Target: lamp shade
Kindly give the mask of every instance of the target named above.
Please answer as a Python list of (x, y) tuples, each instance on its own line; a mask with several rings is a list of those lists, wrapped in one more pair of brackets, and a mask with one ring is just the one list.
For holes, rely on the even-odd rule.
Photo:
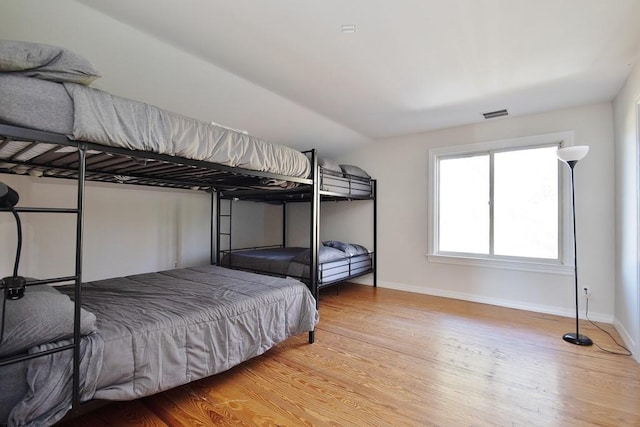
[(573, 146), (559, 149), (556, 152), (558, 159), (562, 161), (567, 163), (571, 161), (576, 162), (584, 158), (587, 154), (589, 150), (589, 146)]

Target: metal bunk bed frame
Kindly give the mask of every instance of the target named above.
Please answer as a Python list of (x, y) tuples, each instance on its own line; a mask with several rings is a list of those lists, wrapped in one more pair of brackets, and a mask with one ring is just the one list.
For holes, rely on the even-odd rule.
[[(272, 179), (293, 182), (310, 187), (312, 205), (311, 220), (317, 224), (320, 196), (318, 181), (319, 177), (316, 150), (311, 150), (312, 178), (298, 178), (176, 157), (170, 155), (130, 150), (70, 139), (63, 135), (7, 125), (0, 123), (0, 150), (13, 143), (27, 143), (8, 158), (0, 158), (0, 173), (12, 173), (25, 174), (32, 170), (41, 172), (42, 176), (77, 179), (77, 206), (73, 208), (50, 208), (14, 207), (17, 213), (70, 213), (76, 215), (76, 239), (75, 272), (70, 276), (40, 280), (28, 280), (26, 286), (67, 282), (74, 282), (74, 328), (72, 344), (29, 355), (22, 355), (0, 358), (0, 367), (59, 352), (73, 349), (72, 399), (71, 417), (91, 402), (80, 403), (80, 324), (82, 293), (83, 218), (86, 181), (110, 182), (184, 189), (201, 190), (212, 193), (212, 209), (218, 191), (225, 189), (238, 189), (251, 190), (261, 184), (262, 179)], [(312, 245), (312, 272), (317, 269), (317, 254), (319, 239), (318, 227), (312, 227), (311, 237)], [(312, 273), (311, 289), (317, 305), (318, 290), (313, 288), (313, 283), (317, 284), (316, 274)], [(44, 150), (39, 150), (33, 157), (23, 158), (41, 144), (47, 144)], [(315, 331), (309, 331), (309, 344), (315, 341)], [(7, 208), (0, 208), (0, 212), (9, 212)], [(60, 150), (61, 147), (70, 147), (70, 150)], [(214, 216), (212, 212), (212, 232)]]
[[(318, 160), (314, 149), (305, 153), (312, 159), (313, 183), (311, 188), (302, 186), (289, 190), (270, 191), (266, 190), (251, 190), (235, 189), (219, 191), (216, 195), (216, 240), (215, 259), (212, 254), (212, 263), (232, 268), (237, 268), (221, 264), (222, 246), (221, 237), (224, 236), (228, 241), (226, 245), (231, 253), (232, 223), (232, 202), (236, 200), (277, 203), (282, 205), (282, 239), (280, 245), (273, 245), (250, 248), (255, 249), (281, 247), (285, 247), (287, 240), (287, 204), (304, 202), (311, 203), (310, 214), (310, 276), (308, 282), (317, 302), (319, 298), (318, 292), (321, 288), (339, 283), (350, 279), (368, 274), (373, 274), (373, 286), (377, 288), (377, 183), (375, 179), (365, 180), (371, 191), (366, 194), (355, 194), (351, 192), (353, 180), (361, 182), (362, 178), (348, 176), (344, 180), (341, 188), (344, 192), (323, 189), (323, 183), (324, 177), (322, 169), (318, 166)], [(320, 207), (322, 201), (350, 201), (352, 200), (371, 200), (373, 212), (373, 239), (372, 264), (371, 269), (342, 279), (320, 283), (319, 272), (318, 250), (320, 242)], [(221, 230), (222, 218), (228, 218), (228, 230)], [(228, 200), (228, 213), (224, 212), (221, 205), (222, 200)], [(261, 270), (249, 270), (259, 273), (278, 275)]]

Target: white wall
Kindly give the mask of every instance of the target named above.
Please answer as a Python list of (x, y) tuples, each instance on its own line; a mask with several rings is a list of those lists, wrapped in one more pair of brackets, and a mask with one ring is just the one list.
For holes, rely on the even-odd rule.
[[(368, 248), (373, 250), (373, 206), (371, 201), (332, 201), (321, 203), (320, 210), (320, 241), (335, 240), (361, 244)], [(288, 239), (287, 246), (309, 246), (310, 220), (309, 203), (290, 203), (288, 207), (287, 235)], [(271, 228), (277, 221), (281, 221), (279, 210), (277, 216), (265, 216), (265, 221)], [(365, 278), (365, 282), (369, 279), (371, 278)]]
[(636, 360), (640, 361), (640, 286), (638, 274), (639, 253), (638, 226), (639, 219), (638, 156), (639, 115), (640, 93), (640, 65), (636, 65), (625, 84), (613, 103), (615, 126), (615, 177), (616, 189), (615, 193), (616, 219), (616, 278), (615, 307), (615, 324), (634, 353)]
[[(230, 248), (237, 249), (273, 244), (278, 244), (279, 240), (274, 241), (271, 237), (278, 229), (278, 224), (270, 228), (265, 227), (265, 204), (245, 201), (233, 201), (231, 209), (232, 216), (231, 221), (231, 236), (232, 240)], [(223, 214), (228, 215), (229, 211), (229, 200), (221, 200), (221, 210)], [(228, 217), (222, 217), (221, 220), (220, 228), (223, 233), (228, 231)], [(229, 238), (221, 236), (221, 249), (229, 249), (227, 242)], [(276, 234), (276, 240), (281, 235)]]
[[(87, 183), (85, 204), (83, 277), (85, 281), (174, 268), (208, 264), (210, 251), (210, 195), (204, 192), (182, 191), (110, 184)], [(23, 213), (21, 217), (23, 224), (24, 238), (20, 275), (43, 278), (73, 275), (75, 270), (75, 214)], [(76, 208), (76, 181), (1, 174), (0, 179), (16, 190), (20, 196), (19, 207), (57, 207)], [(0, 214), (0, 231), (4, 241), (0, 248), (0, 266), (3, 276), (11, 274), (15, 252), (16, 232), (12, 214)]]
[[(593, 292), (589, 317), (612, 322), (614, 312), (615, 218), (614, 214), (613, 125), (611, 104), (605, 103), (529, 116), (500, 119), (484, 123), (378, 141), (367, 149), (353, 152), (338, 160), (360, 165), (378, 179), (378, 278), (380, 286), (471, 300), (570, 316), (575, 316), (573, 276), (436, 263), (427, 261), (427, 238), (428, 150), (433, 148), (574, 130), (574, 144), (591, 146), (590, 154), (576, 168), (577, 233), (579, 237), (579, 266), (581, 285), (589, 287)], [(350, 238), (364, 240), (371, 234), (367, 222), (344, 222), (334, 221), (324, 232), (337, 236), (346, 235)]]

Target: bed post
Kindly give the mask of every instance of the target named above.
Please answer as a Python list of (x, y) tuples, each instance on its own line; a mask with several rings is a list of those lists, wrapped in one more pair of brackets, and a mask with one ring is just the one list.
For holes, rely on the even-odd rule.
[(211, 209), (210, 213), (211, 217), (210, 240), (210, 265), (216, 264), (218, 266), (219, 262), (217, 254), (218, 243), (218, 232), (219, 222), (217, 217), (218, 213), (218, 209), (216, 208), (218, 199), (216, 191), (212, 191), (211, 196)]
[[(310, 284), (312, 293), (316, 301), (316, 308), (319, 307), (318, 272), (319, 227), (319, 213), (320, 205), (319, 182), (319, 172), (316, 149), (311, 150), (311, 170), (312, 184), (311, 195), (310, 218)], [(309, 331), (309, 343), (313, 343), (315, 339), (314, 331)]]
[(283, 200), (282, 207), (282, 248), (286, 247), (287, 239), (287, 202)]
[(78, 145), (78, 172), (77, 195), (76, 239), (75, 279), (74, 300), (74, 323), (73, 372), (72, 395), (72, 409), (77, 409), (80, 405), (80, 343), (81, 335), (80, 331), (81, 317), (81, 295), (82, 273), (83, 235), (83, 217), (86, 163), (86, 145), (82, 143)]
[(377, 288), (377, 258), (378, 254), (377, 249), (377, 180), (373, 179), (372, 182), (373, 208), (373, 250), (374, 254), (373, 259), (373, 286)]

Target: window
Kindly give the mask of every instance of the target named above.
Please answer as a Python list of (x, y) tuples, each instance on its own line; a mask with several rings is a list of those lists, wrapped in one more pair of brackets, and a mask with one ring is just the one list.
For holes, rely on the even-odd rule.
[(430, 161), (432, 181), (430, 203), (430, 260), (442, 261), (445, 257), (449, 262), (486, 261), (493, 265), (506, 264), (511, 268), (526, 265), (560, 265), (562, 258), (560, 168), (555, 152), (562, 142), (571, 137), (570, 133), (541, 136), (431, 150)]

